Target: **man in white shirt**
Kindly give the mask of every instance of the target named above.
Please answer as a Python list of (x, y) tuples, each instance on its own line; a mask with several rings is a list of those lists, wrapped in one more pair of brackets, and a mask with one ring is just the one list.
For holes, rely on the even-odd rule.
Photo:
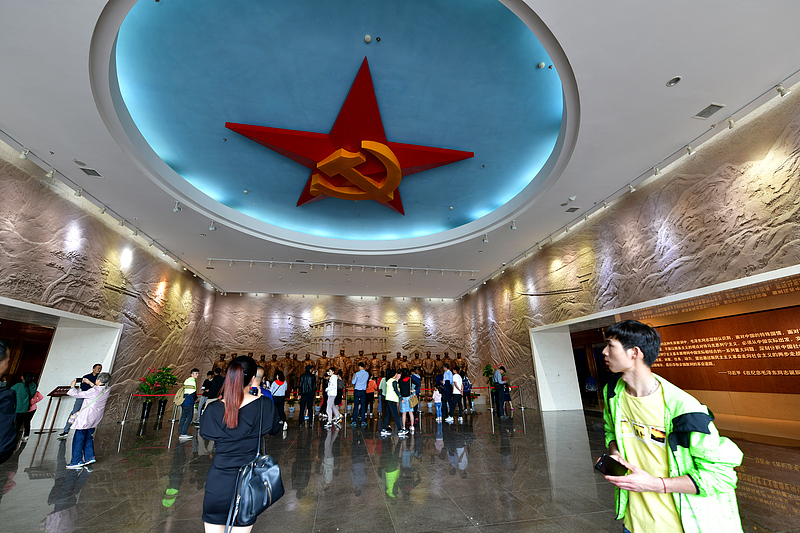
[(463, 395), (463, 380), (459, 372), (459, 367), (454, 367), (452, 372), (453, 376), (453, 392), (451, 402), (449, 409), (450, 414), (449, 419), (452, 420), (455, 413), (456, 405), (459, 409), (459, 416), (458, 421), (463, 422), (463, 405), (462, 401)]

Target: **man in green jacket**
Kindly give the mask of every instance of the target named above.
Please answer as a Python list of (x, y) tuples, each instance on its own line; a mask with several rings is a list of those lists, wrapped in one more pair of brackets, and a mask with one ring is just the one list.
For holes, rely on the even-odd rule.
[(665, 532), (742, 532), (735, 493), (737, 475), (733, 468), (741, 464), (742, 453), (732, 441), (720, 435), (713, 423), (713, 414), (693, 397), (652, 372), (651, 367), (659, 353), (661, 339), (656, 329), (635, 321), (623, 321), (606, 328), (606, 346), (603, 352), (608, 368), (617, 375), (609, 381), (604, 390), (605, 441), (610, 454), (630, 471), (624, 476), (604, 476), (616, 486), (616, 505), (617, 519), (624, 519), (624, 531), (632, 533)]

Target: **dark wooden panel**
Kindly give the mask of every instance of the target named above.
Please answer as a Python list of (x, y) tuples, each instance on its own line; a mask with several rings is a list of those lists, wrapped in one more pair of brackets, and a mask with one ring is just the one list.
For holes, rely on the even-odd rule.
[(800, 393), (800, 308), (795, 307), (662, 327), (658, 328), (662, 341), (661, 353), (653, 367), (654, 371), (684, 389), (737, 391), (746, 392)]

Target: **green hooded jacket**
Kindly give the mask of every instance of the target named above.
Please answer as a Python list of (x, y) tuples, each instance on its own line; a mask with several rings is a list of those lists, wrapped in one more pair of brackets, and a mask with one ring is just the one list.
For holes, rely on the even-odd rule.
[[(697, 488), (697, 495), (672, 493), (685, 533), (731, 532), (742, 532), (735, 492), (737, 481), (737, 474), (733, 468), (741, 464), (743, 455), (739, 448), (728, 438), (720, 436), (713, 422), (714, 418), (710, 410), (690, 395), (661, 377), (654, 374), (661, 385), (665, 400), (665, 428), (667, 436), (670, 477), (689, 476)], [(606, 403), (604, 413), (606, 446), (615, 440), (622, 456), (626, 457), (623, 441), (620, 434), (620, 396), (625, 388), (625, 382), (616, 375), (604, 388)], [(616, 519), (624, 519), (628, 500), (628, 491), (616, 488)]]

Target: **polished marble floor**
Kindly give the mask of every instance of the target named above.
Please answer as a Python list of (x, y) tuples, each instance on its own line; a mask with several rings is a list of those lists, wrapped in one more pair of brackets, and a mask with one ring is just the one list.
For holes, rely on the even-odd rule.
[[(417, 434), (406, 439), (380, 438), (375, 420), (363, 429), (326, 430), (319, 424), (309, 429), (298, 429), (296, 413), (286, 434), (268, 438), (268, 452), (281, 463), (286, 495), (259, 518), (253, 532), (502, 532), (513, 531), (558, 532), (622, 532), (621, 523), (613, 520), (613, 488), (592, 470), (592, 463), (603, 450), (602, 419), (582, 411), (550, 413), (516, 409), (512, 419), (500, 421), (483, 412), (465, 417), (463, 424), (436, 424), (431, 414), (424, 414)], [(200, 532), (204, 483), (214, 444), (197, 437), (179, 445), (169, 421), (157, 431), (152, 420), (140, 428), (136, 422), (121, 426), (110, 420), (97, 431), (97, 461), (92, 470), (65, 470), (71, 443), (55, 440), (55, 434), (32, 437), (10, 460), (0, 466), (0, 531), (16, 533), (43, 531)], [(737, 441), (745, 453), (738, 492), (744, 531), (800, 532), (800, 449)]]

